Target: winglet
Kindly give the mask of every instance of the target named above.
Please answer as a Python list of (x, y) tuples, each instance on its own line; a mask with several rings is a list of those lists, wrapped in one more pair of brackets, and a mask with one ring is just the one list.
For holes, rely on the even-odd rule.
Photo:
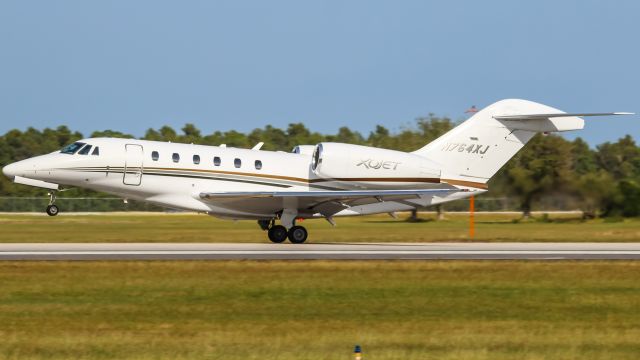
[(264, 144), (264, 142), (260, 142), (256, 144), (251, 150), (260, 150), (261, 148)]

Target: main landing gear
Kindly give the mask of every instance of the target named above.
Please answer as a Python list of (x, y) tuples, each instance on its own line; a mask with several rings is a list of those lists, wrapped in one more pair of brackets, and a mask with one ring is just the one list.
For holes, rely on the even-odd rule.
[(52, 190), (49, 194), (50, 198), (49, 204), (46, 209), (46, 213), (50, 216), (54, 216), (58, 215), (59, 211), (59, 208), (55, 205), (56, 197), (56, 193)]
[(304, 227), (295, 225), (289, 228), (289, 231), (284, 225), (275, 225), (275, 220), (259, 220), (258, 223), (262, 229), (268, 231), (268, 237), (271, 242), (276, 243), (282, 243), (288, 238), (291, 243), (296, 244), (301, 244), (305, 242), (308, 236), (308, 232)]

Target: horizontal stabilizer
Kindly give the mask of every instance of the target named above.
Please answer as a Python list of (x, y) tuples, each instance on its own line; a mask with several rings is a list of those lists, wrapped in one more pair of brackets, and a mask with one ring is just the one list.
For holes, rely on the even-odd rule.
[(467, 120), (445, 134), (413, 153), (441, 165), (440, 178), (467, 181), (486, 183), (494, 175), (534, 137), (536, 133), (551, 133), (584, 129), (585, 123), (584, 117), (599, 116), (632, 115), (631, 113), (616, 112), (600, 113), (567, 113), (553, 107), (521, 99), (505, 99), (490, 105), (477, 112)]
[(494, 115), (493, 118), (497, 120), (515, 121), (530, 120), (542, 120), (551, 118), (570, 117), (581, 117), (604, 116), (633, 115), (635, 115), (634, 113), (624, 112), (612, 112), (610, 113), (560, 113), (538, 114), (532, 114), (510, 115)]

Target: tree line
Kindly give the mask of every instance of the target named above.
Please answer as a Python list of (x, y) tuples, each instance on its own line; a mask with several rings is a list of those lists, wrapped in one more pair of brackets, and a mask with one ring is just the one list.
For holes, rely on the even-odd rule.
[[(610, 216), (640, 216), (640, 148), (629, 134), (614, 142), (607, 142), (592, 148), (581, 138), (569, 141), (559, 136), (538, 134), (514, 158), (509, 161), (489, 183), (489, 196), (510, 198), (517, 202), (518, 207), (526, 217), (543, 202), (559, 209), (581, 209), (585, 217)], [(292, 123), (285, 130), (270, 125), (245, 133), (232, 130), (224, 132), (218, 131), (205, 135), (193, 124), (186, 124), (179, 132), (167, 125), (157, 129), (148, 129), (142, 139), (212, 145), (225, 144), (230, 147), (249, 148), (259, 142), (264, 142), (263, 150), (290, 151), (294, 146), (305, 144), (313, 145), (323, 141), (343, 142), (406, 151), (412, 151), (435, 139), (456, 125), (452, 119), (431, 115), (419, 118), (411, 125), (394, 132), (380, 125), (366, 135), (343, 126), (334, 134), (323, 134), (309, 130), (303, 123)], [(0, 136), (0, 166), (30, 157), (55, 151), (70, 143), (83, 138), (83, 134), (62, 125), (54, 129), (39, 130), (30, 127), (26, 131), (12, 130)], [(41, 196), (44, 190), (12, 184), (4, 177), (0, 177), (0, 197), (20, 197)], [(110, 137), (135, 138), (132, 135), (112, 130), (92, 132), (89, 137)], [(103, 197), (88, 190), (75, 189), (69, 192), (69, 196)]]

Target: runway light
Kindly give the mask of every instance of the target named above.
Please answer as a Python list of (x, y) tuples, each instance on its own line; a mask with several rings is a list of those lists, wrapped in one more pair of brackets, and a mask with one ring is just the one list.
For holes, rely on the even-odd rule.
[(361, 346), (359, 345), (355, 345), (354, 354), (354, 359), (357, 360), (361, 360), (362, 358), (362, 353)]

